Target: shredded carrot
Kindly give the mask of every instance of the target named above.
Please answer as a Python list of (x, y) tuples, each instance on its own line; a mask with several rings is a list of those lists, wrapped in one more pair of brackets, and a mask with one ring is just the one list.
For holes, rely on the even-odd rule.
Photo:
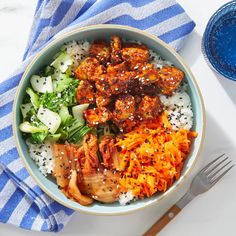
[(143, 123), (132, 131), (117, 139), (116, 145), (120, 148), (120, 171), (122, 171), (122, 176), (120, 180), (120, 184), (121, 190), (126, 191), (131, 190), (136, 198), (140, 198), (149, 197), (158, 191), (166, 191), (172, 184), (174, 180), (179, 178), (183, 163), (188, 153), (190, 152), (191, 142), (193, 138), (197, 137), (197, 133), (187, 130), (182, 129), (178, 131), (173, 131), (170, 123), (169, 122), (165, 111), (160, 117), (151, 123)]

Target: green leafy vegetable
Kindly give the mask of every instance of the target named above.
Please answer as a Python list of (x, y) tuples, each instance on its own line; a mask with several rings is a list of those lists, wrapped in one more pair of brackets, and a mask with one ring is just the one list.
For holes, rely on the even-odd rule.
[(69, 85), (62, 93), (63, 104), (66, 106), (72, 106), (77, 104), (76, 98), (76, 94), (77, 88), (79, 84), (79, 80), (73, 80)]
[(69, 142), (76, 143), (80, 142), (82, 138), (85, 134), (91, 130), (92, 129), (87, 126), (84, 126), (80, 121), (74, 118), (70, 118), (69, 120), (68, 118), (64, 125), (62, 125), (59, 129), (58, 133), (61, 133), (61, 140), (66, 140)]
[(78, 129), (76, 133), (75, 133), (70, 137), (68, 138), (68, 142), (75, 143), (79, 143), (82, 139), (84, 135), (88, 133), (88, 132), (92, 129), (87, 126), (82, 126), (82, 127)]
[(41, 95), (39, 100), (41, 105), (45, 108), (47, 108), (51, 110), (51, 111), (58, 112), (60, 111), (62, 105), (66, 106), (66, 107), (75, 105), (77, 103), (76, 100), (76, 93), (79, 82), (78, 80), (72, 80), (69, 84), (67, 88), (65, 88), (62, 92), (58, 93), (46, 93), (42, 95)]
[(55, 71), (55, 68), (51, 66), (46, 66), (43, 72), (42, 76), (46, 76), (53, 75)]
[(65, 122), (71, 118), (73, 117), (69, 114), (69, 112), (68, 107), (67, 107), (63, 105), (63, 107), (62, 105), (59, 111), (59, 115), (61, 118), (62, 123), (64, 124)]
[(73, 82), (74, 79), (71, 78), (64, 74), (60, 74), (58, 78), (54, 81), (53, 82), (54, 91), (57, 92), (61, 92), (70, 86), (71, 82)]
[(38, 126), (38, 123), (39, 121), (37, 117), (37, 112), (36, 110), (32, 105), (30, 109), (26, 114), (26, 118), (25, 116), (24, 121), (28, 121), (32, 123), (34, 123), (35, 126)]
[(44, 125), (39, 123), (37, 123), (37, 127), (35, 123), (31, 123), (27, 121), (24, 122), (19, 125), (19, 127), (22, 132), (29, 133), (35, 133), (42, 132), (46, 133), (48, 132), (48, 128)]
[(65, 73), (69, 66), (71, 66), (73, 63), (73, 61), (69, 54), (68, 54), (64, 51), (62, 52), (61, 52), (51, 64), (54, 68), (58, 69), (62, 72)]
[(39, 100), (40, 101), (40, 105), (42, 105), (42, 107), (49, 109), (52, 111), (57, 112), (59, 112), (61, 104), (62, 104), (62, 99), (60, 95), (55, 93), (46, 93), (42, 95)]
[(48, 130), (51, 134), (55, 134), (61, 123), (61, 119), (58, 113), (52, 111), (46, 108), (40, 107), (37, 113), (37, 117), (43, 124), (47, 126)]
[(75, 131), (82, 126), (84, 125), (82, 124), (75, 119), (71, 117), (72, 118), (67, 119), (66, 122), (64, 122), (59, 129), (58, 133), (61, 133), (62, 134), (61, 137), (62, 140), (67, 140), (69, 136), (71, 136), (73, 133)]
[(27, 113), (31, 110), (32, 106), (32, 105), (31, 101), (30, 103), (22, 104), (20, 107), (22, 115), (24, 119), (27, 117)]
[(35, 109), (39, 108), (39, 97), (29, 86), (26, 90), (26, 93), (30, 96), (30, 100)]
[(68, 131), (68, 138), (72, 137), (78, 130), (84, 126), (84, 124), (82, 124), (79, 120), (75, 119), (72, 124), (73, 125), (69, 126)]
[(61, 135), (62, 134), (49, 134), (47, 137), (48, 140), (54, 142), (56, 142), (60, 139)]
[[(77, 88), (79, 84), (79, 80), (73, 78), (71, 71), (72, 58), (64, 51), (57, 54), (51, 65), (44, 68), (36, 75), (32, 76), (31, 81), (31, 86), (26, 89), (27, 96), (24, 97), (23, 101), (24, 101), (20, 108), (21, 110), (24, 122), (20, 124), (19, 128), (29, 140), (32, 143), (38, 144), (42, 143), (46, 140), (63, 142), (67, 140), (69, 142), (76, 143), (80, 142), (84, 135), (89, 132), (94, 130), (83, 124), (84, 122), (82, 115), (83, 110), (87, 109), (89, 104), (85, 104), (77, 106), (76, 96)], [(70, 114), (72, 110), (74, 117)]]
[(72, 108), (72, 113), (74, 117), (75, 118), (79, 120), (80, 122), (84, 124), (85, 122), (84, 118), (83, 117), (83, 112), (88, 109), (89, 104), (87, 103), (88, 104), (83, 104), (77, 105), (73, 107)]
[(39, 75), (33, 75), (30, 80), (31, 84), (31, 85), (34, 90), (35, 91), (39, 93), (44, 93), (48, 92), (49, 93), (53, 92), (53, 87), (52, 80), (51, 76), (43, 77), (37, 76)]
[(34, 144), (39, 144), (43, 143), (43, 142), (47, 136), (48, 134), (43, 132), (39, 132), (37, 133), (32, 133), (29, 139), (30, 142)]

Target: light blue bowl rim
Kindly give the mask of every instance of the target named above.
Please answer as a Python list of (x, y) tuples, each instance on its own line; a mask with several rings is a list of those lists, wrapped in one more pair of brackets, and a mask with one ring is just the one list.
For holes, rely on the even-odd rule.
[[(153, 35), (138, 29), (131, 27), (120, 25), (115, 25), (109, 24), (105, 25), (102, 24), (98, 25), (93, 25), (81, 28), (77, 28), (62, 34), (51, 42), (36, 55), (27, 67), (22, 77), (17, 90), (14, 101), (13, 110), (13, 133), (18, 153), (22, 160), (26, 168), (31, 176), (44, 192), (49, 195), (52, 199), (69, 208), (82, 212), (95, 215), (119, 215), (126, 214), (142, 209), (146, 207), (160, 202), (164, 198), (173, 193), (176, 188), (183, 184), (189, 175), (195, 164), (198, 157), (203, 144), (204, 139), (205, 135), (205, 108), (202, 96), (200, 90), (198, 86), (195, 78), (190, 70), (178, 53), (168, 45), (157, 37)], [(184, 69), (190, 79), (193, 86), (193, 89), (196, 93), (199, 104), (200, 114), (197, 114), (200, 120), (200, 127), (201, 133), (198, 134), (199, 142), (194, 155), (192, 163), (187, 169), (181, 176), (166, 192), (159, 195), (153, 200), (149, 202), (142, 202), (134, 207), (126, 209), (126, 206), (115, 212), (109, 210), (103, 209), (99, 211), (93, 210), (89, 207), (84, 207), (77, 203), (73, 202), (69, 204), (61, 200), (60, 197), (45, 187), (35, 175), (30, 166), (27, 162), (23, 153), (19, 140), (17, 133), (18, 128), (16, 124), (17, 108), (17, 102), (21, 88), (27, 76), (35, 62), (51, 47), (55, 44), (70, 36), (91, 30), (104, 30), (102, 29), (121, 30), (133, 33), (139, 34), (143, 37), (153, 41), (159, 45), (160, 45), (172, 55), (181, 65)]]

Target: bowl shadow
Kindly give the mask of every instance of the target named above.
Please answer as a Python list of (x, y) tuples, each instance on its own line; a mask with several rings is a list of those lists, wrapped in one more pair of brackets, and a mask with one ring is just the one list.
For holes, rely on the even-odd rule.
[(201, 54), (201, 46), (202, 38), (200, 34), (196, 31), (195, 30), (185, 39), (184, 43), (184, 47), (180, 50), (179, 54), (183, 57), (186, 63), (189, 67), (193, 66), (195, 62)]
[(231, 80), (226, 78), (220, 74), (214, 71), (213, 71), (215, 75), (216, 79), (217, 78), (221, 85), (229, 96), (231, 100), (234, 104), (235, 106), (236, 104), (236, 81)]

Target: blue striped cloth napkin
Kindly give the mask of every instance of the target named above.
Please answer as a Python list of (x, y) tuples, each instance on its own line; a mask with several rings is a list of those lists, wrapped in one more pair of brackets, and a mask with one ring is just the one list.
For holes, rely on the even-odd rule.
[(36, 53), (50, 41), (54, 39), (63, 32), (70, 30), (76, 27), (95, 24), (109, 23), (133, 26), (151, 33), (157, 36), (169, 44), (177, 50), (181, 48), (183, 41), (186, 37), (193, 29), (195, 25), (185, 12), (182, 7), (173, 0), (85, 0), (39, 0), (36, 9), (27, 47), (24, 56), (23, 61), (15, 72), (6, 80), (0, 84), (0, 192), (0, 222), (12, 224), (25, 229), (41, 231), (51, 231), (58, 232), (64, 227), (72, 215), (73, 211), (63, 206), (49, 198), (36, 184), (27, 172), (19, 158), (12, 135), (12, 129), (11, 122), (13, 99), (17, 86), (26, 67)]

